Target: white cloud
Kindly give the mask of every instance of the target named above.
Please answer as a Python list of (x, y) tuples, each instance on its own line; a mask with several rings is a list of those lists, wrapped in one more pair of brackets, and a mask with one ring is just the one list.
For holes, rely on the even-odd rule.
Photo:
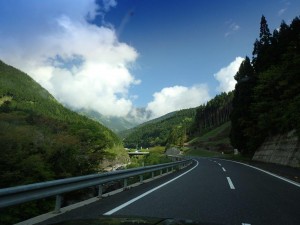
[(280, 16), (284, 14), (287, 9), (288, 8), (283, 8), (278, 11), (278, 16)]
[(207, 85), (201, 83), (201, 85), (190, 87), (178, 86), (168, 87), (164, 88), (159, 92), (154, 93), (153, 97), (154, 97), (153, 101), (148, 104), (146, 109), (152, 112), (152, 117), (155, 118), (166, 114), (170, 112), (178, 110), (187, 108), (196, 107), (206, 102), (210, 99), (209, 92)]
[(287, 11), (291, 4), (289, 1), (284, 0), (280, 2), (282, 3), (280, 4), (283, 4), (282, 8), (278, 11), (278, 16), (281, 16)]
[[(36, 24), (35, 32), (27, 38), (16, 35), (12, 37), (0, 37), (0, 43), (2, 43), (0, 54), (0, 58), (9, 64), (21, 69), (31, 76), (52, 94), (61, 102), (75, 108), (88, 108), (109, 116), (125, 116), (131, 111), (133, 106), (129, 96), (127, 96), (129, 88), (134, 85), (139, 83), (130, 72), (131, 65), (134, 63), (138, 56), (137, 50), (128, 45), (118, 41), (115, 30), (111, 28), (103, 26), (100, 27), (89, 23), (83, 19), (88, 15), (91, 17), (95, 16), (98, 7), (87, 1), (86, 10), (80, 14), (73, 13), (72, 17), (62, 15), (43, 21), (39, 21), (40, 25)], [(109, 7), (114, 7), (115, 1), (104, 1), (104, 9), (109, 11)], [(41, 27), (48, 26), (47, 32)]]
[(219, 82), (219, 86), (217, 87), (217, 91), (222, 92), (228, 92), (234, 90), (236, 82), (234, 79), (234, 76), (237, 72), (239, 68), (241, 63), (244, 59), (245, 58), (240, 57), (236, 57), (236, 59), (227, 66), (222, 68), (215, 74), (214, 75), (215, 79)]
[(103, 3), (105, 11), (109, 11), (111, 7), (115, 7), (117, 4), (116, 0), (103, 0)]
[(225, 37), (229, 37), (227, 36), (231, 35), (236, 32), (240, 29), (240, 27), (237, 23), (232, 21), (233, 20), (230, 20), (225, 23), (227, 26), (227, 32), (225, 33)]

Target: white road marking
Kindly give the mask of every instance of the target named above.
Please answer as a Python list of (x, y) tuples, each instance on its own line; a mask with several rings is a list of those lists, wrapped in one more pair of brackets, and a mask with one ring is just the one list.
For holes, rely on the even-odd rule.
[(195, 160), (197, 164), (194, 167), (180, 175), (152, 189), (129, 201), (124, 203), (121, 205), (103, 214), (104, 215), (110, 215), (120, 210), (125, 207), (142, 198), (157, 190), (166, 185), (174, 181), (188, 173), (194, 169), (199, 165), (199, 162)]
[(246, 223), (242, 223), (242, 225), (250, 225), (252, 224)]
[(231, 189), (235, 189), (235, 188), (230, 178), (231, 177), (227, 177), (227, 180)]
[(289, 183), (294, 185), (298, 187), (300, 187), (300, 183), (296, 182), (280, 176), (264, 170), (250, 165), (243, 163), (235, 161), (223, 159), (219, 159), (222, 160), (233, 162), (239, 164), (243, 164), (241, 165), (247, 166), (260, 171), (272, 176), (282, 180)]
[(222, 169), (225, 173), (226, 171), (224, 167), (223, 166)]
[(219, 163), (218, 164), (219, 166), (223, 166)]

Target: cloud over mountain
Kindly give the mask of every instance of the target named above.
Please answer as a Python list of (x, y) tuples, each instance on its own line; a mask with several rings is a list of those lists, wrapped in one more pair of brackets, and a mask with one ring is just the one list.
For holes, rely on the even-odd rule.
[[(96, 15), (99, 10), (99, 6), (92, 1), (85, 1), (81, 2), (80, 8), (71, 1), (68, 7), (62, 6), (65, 2), (56, 1), (56, 8), (51, 7), (47, 7), (41, 2), (37, 3), (41, 10), (48, 10), (46, 14), (54, 17), (42, 17), (36, 20), (35, 15), (26, 15), (34, 11), (22, 12), (22, 16), (25, 24), (30, 24), (35, 27), (30, 34), (23, 36), (15, 31), (11, 37), (0, 35), (0, 42), (6, 44), (1, 46), (0, 57), (6, 62), (24, 71), (30, 75), (44, 87), (50, 91), (59, 101), (76, 109), (81, 108), (88, 108), (100, 112), (101, 114), (113, 116), (126, 116), (131, 110), (133, 106), (129, 97), (127, 96), (128, 90), (131, 86), (139, 83), (130, 72), (130, 68), (137, 58), (138, 54), (134, 48), (124, 43), (119, 42), (114, 29), (106, 26), (97, 26), (86, 21), (87, 16), (91, 19)], [(115, 1), (104, 1), (103, 9), (106, 10), (115, 5)], [(56, 14), (56, 10), (60, 8), (72, 12), (67, 14)]]

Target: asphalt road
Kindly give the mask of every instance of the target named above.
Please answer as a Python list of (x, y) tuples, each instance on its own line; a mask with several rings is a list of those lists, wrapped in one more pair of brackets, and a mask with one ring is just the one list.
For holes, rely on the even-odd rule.
[(194, 220), (204, 222), (220, 224), (252, 224), (250, 225), (266, 224), (279, 225), (300, 224), (300, 185), (295, 185), (250, 167), (237, 163), (220, 159), (198, 158), (194, 164), (182, 171), (175, 173), (121, 193), (101, 200), (91, 204), (71, 211), (51, 219), (41, 224), (49, 224), (56, 221), (60, 221), (68, 219), (91, 218), (96, 218), (103, 215), (120, 216), (126, 216), (170, 218), (177, 218)]

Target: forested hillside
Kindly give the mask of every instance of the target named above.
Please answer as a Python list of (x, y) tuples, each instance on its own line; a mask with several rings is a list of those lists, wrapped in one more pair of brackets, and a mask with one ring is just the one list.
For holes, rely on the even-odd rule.
[(232, 107), (231, 105), (233, 96), (233, 92), (227, 93), (222, 93), (203, 105), (196, 108), (186, 109), (170, 113), (166, 115), (147, 122), (137, 127), (120, 134), (124, 136), (124, 145), (129, 148), (142, 147), (149, 147), (158, 145), (167, 147), (174, 146), (183, 146), (185, 142), (189, 141), (191, 138), (200, 136), (209, 131), (229, 121)]
[(233, 92), (228, 92), (230, 93), (222, 93), (216, 96), (205, 104), (198, 107), (196, 113), (194, 122), (192, 126), (192, 130), (194, 134), (198, 136), (203, 134), (208, 131), (221, 125), (230, 120), (230, 115), (232, 110), (232, 106)]
[(130, 130), (123, 133), (124, 140), (123, 140), (125, 147), (131, 148), (140, 147), (147, 148), (145, 147), (160, 146), (164, 146), (174, 144), (182, 145), (186, 138), (190, 133), (190, 126), (192, 123), (196, 112), (196, 108), (192, 108), (190, 109), (186, 109), (170, 113), (162, 117), (149, 121)]
[(268, 136), (284, 133), (293, 130), (300, 131), (300, 68), (300, 18), (296, 17), (289, 26), (283, 20), (278, 30), (274, 30), (272, 34), (268, 27), (266, 18), (262, 15), (260, 27), (259, 39), (255, 40), (253, 52), (252, 60), (246, 57), (235, 77), (237, 81), (234, 94), (233, 103), (233, 110), (231, 118), (232, 128), (230, 137), (232, 145), (244, 154), (252, 155), (256, 150)]
[(85, 174), (97, 171), (100, 159), (106, 154), (105, 150), (121, 144), (120, 140), (113, 132), (96, 122), (83, 116), (77, 114), (65, 108), (60, 104), (44, 89), (26, 74), (0, 61), (0, 151), (1, 155), (0, 160), (0, 188), (5, 187), (73, 176)]

